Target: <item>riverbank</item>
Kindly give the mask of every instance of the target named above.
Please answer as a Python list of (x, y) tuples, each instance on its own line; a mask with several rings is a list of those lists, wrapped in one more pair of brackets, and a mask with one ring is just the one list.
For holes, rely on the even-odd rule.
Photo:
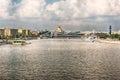
[[(48, 40), (52, 41), (50, 40), (57, 40), (70, 41), (78, 43), (83, 42), (87, 43), (92, 42), (104, 43), (111, 44), (120, 44), (120, 41), (119, 40), (115, 40), (101, 39), (97, 39), (93, 40), (87, 39), (40, 39), (42, 40), (38, 39), (34, 39), (30, 40), (26, 40), (26, 44), (27, 43), (31, 44), (32, 42), (32, 41), (37, 40), (41, 40), (39, 41), (44, 40), (50, 41)], [(0, 46), (5, 45), (6, 45), (12, 42), (14, 40), (8, 40), (8, 42), (4, 41), (1, 41), (0, 39)], [(33, 44), (34, 44), (35, 43), (33, 43)]]
[(116, 44), (120, 44), (120, 41), (118, 40), (113, 40), (101, 39), (97, 39), (96, 41), (101, 43), (105, 43)]

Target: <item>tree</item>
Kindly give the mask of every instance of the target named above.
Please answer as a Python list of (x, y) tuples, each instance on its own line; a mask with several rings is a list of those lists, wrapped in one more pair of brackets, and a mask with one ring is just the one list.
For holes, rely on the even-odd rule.
[(98, 34), (99, 37), (103, 39), (105, 39), (109, 37), (109, 35), (104, 33), (100, 33), (102, 34)]

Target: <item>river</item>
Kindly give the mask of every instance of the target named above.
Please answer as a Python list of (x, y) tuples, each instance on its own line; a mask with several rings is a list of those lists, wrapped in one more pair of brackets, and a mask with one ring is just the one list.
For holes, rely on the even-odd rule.
[(31, 44), (23, 46), (7, 45), (0, 46), (0, 80), (47, 80), (120, 80), (120, 45), (118, 44), (114, 44), (104, 43), (94, 42), (84, 41), (77, 39), (42, 39), (38, 40), (30, 40)]

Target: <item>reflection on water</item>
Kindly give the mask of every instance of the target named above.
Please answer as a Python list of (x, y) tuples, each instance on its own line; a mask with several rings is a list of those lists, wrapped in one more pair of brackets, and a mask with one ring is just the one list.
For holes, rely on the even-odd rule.
[(30, 41), (33, 43), (32, 44), (24, 46), (18, 46), (8, 45), (0, 46), (0, 80), (6, 79), (15, 80), (120, 80), (120, 55), (119, 51), (120, 49), (120, 45), (116, 44), (100, 43), (95, 42), (95, 43), (80, 41), (82, 40), (75, 40), (69, 39), (71, 40), (53, 39), (55, 40), (49, 39), (51, 40), (36, 40)]

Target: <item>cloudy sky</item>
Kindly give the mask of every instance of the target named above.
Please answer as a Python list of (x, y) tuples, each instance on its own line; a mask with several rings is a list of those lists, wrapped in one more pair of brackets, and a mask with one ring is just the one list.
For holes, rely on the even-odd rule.
[(0, 27), (22, 28), (43, 29), (55, 29), (57, 25), (59, 25), (63, 26), (63, 29), (68, 30), (77, 30), (86, 31), (88, 30), (107, 31), (110, 25), (112, 25), (114, 30), (120, 30), (120, 0), (0, 0)]

